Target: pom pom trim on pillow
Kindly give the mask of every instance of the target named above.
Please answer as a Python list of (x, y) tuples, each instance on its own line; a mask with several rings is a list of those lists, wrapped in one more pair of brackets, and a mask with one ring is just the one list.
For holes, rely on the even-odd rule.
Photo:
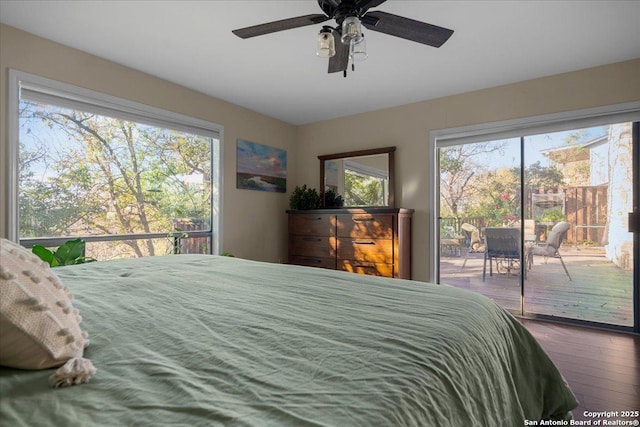
[(83, 357), (84, 348), (89, 344), (87, 332), (80, 329), (81, 317), (78, 310), (72, 307), (72, 295), (49, 266), (25, 248), (8, 240), (0, 238), (0, 343), (0, 365), (19, 369), (44, 369), (63, 365), (50, 379), (56, 387), (65, 386), (87, 382), (96, 371), (91, 362)]

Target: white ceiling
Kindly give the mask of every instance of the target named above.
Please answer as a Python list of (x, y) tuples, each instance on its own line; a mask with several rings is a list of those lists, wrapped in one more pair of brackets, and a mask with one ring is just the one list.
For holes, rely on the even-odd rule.
[(293, 124), (302, 124), (551, 75), (640, 57), (640, 1), (578, 1), (408, 1), (390, 0), (375, 9), (453, 29), (454, 35), (439, 49), (379, 33), (366, 31), (369, 60), (356, 64), (356, 71), (344, 79), (340, 73), (327, 75), (327, 60), (315, 56), (317, 33), (321, 25), (304, 27), (244, 40), (232, 35), (231, 30), (280, 19), (321, 12), (315, 0), (277, 1), (120, 1), (0, 0), (0, 22), (7, 24)]

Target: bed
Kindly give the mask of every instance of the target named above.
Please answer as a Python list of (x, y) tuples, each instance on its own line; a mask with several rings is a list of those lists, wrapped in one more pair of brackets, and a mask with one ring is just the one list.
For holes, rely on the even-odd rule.
[(92, 342), (84, 352), (98, 370), (87, 384), (55, 389), (46, 381), (52, 370), (30, 371), (0, 367), (0, 424), (10, 426), (159, 426), (164, 425), (219, 426), (523, 426), (525, 420), (567, 420), (578, 403), (558, 371), (531, 335), (518, 321), (487, 298), (454, 287), (297, 266), (275, 264), (208, 255), (179, 255), (99, 262), (54, 269), (72, 293)]

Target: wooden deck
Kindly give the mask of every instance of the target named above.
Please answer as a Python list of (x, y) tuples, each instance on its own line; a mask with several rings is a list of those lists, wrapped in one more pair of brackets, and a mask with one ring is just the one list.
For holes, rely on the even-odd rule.
[[(540, 314), (626, 326), (633, 326), (633, 292), (632, 271), (619, 268), (605, 258), (603, 248), (565, 246), (561, 248), (561, 255), (573, 280), (569, 280), (563, 269), (559, 259), (548, 258), (546, 265), (543, 257), (535, 257), (532, 269), (526, 272), (524, 284), (525, 309), (527, 313)], [(521, 299), (519, 271), (508, 274), (497, 274), (494, 267), (494, 276), (489, 276), (489, 268), (487, 264), (486, 280), (482, 281), (483, 253), (474, 253), (470, 254), (465, 267), (461, 269), (466, 253), (464, 248), (461, 253), (449, 252), (441, 257), (440, 270), (440, 282), (471, 290), (489, 297), (505, 308), (520, 311)]]

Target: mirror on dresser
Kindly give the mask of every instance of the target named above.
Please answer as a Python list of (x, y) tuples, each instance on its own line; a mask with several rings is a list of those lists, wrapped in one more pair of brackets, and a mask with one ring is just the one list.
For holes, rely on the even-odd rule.
[(395, 146), (383, 148), (355, 151), (318, 156), (320, 163), (320, 189), (321, 203), (324, 208), (324, 193), (330, 190), (343, 197), (345, 207), (394, 207), (394, 158)]

